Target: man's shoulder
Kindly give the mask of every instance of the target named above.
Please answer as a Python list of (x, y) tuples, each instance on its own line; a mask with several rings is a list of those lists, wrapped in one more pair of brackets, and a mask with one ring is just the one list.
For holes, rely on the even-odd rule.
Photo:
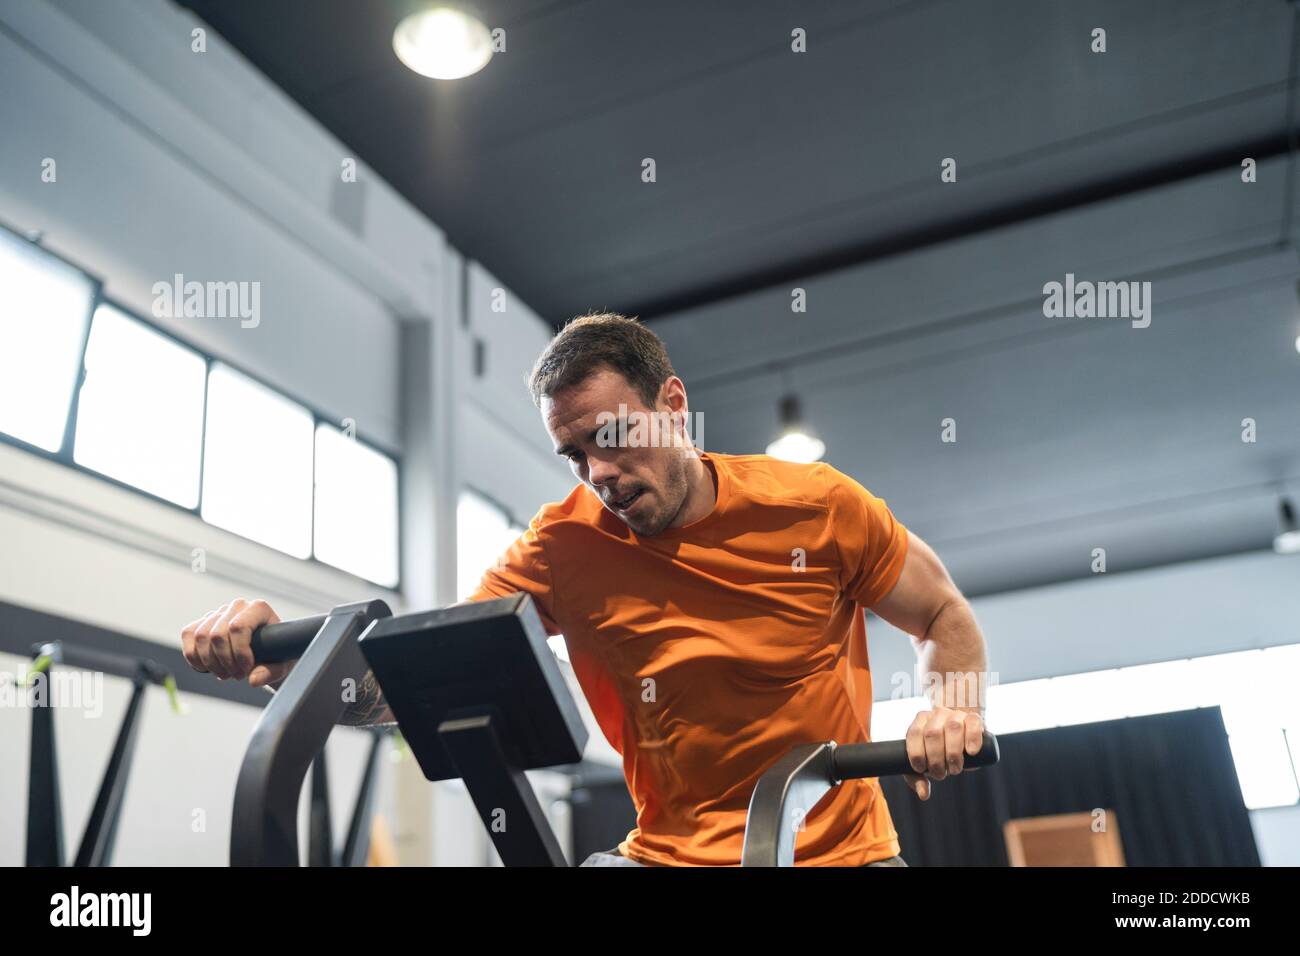
[(565, 523), (591, 524), (600, 520), (601, 514), (605, 509), (592, 493), (582, 484), (577, 484), (564, 499), (542, 505), (530, 522), (529, 529), (541, 535)]
[(845, 477), (825, 462), (804, 463), (787, 461), (764, 454), (743, 455), (712, 455), (718, 462), (720, 467), (726, 468), (732, 481), (734, 491), (757, 501), (769, 500), (790, 503), (799, 503), (819, 508), (826, 508), (829, 487)]

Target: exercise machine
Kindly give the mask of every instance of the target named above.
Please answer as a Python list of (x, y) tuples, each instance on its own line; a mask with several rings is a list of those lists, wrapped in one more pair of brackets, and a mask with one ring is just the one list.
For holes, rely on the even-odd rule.
[[(760, 777), (750, 801), (742, 855), (742, 866), (793, 866), (796, 839), (805, 818), (828, 792), (847, 780), (913, 773), (904, 739), (837, 746), (834, 741), (797, 745)], [(979, 752), (964, 757), (964, 769), (975, 769), (995, 765), (1000, 757), (996, 737), (985, 730)]]
[(579, 761), (587, 739), (587, 731), (555, 660), (530, 597), (520, 594), (500, 599), (396, 617), (379, 601), (347, 605), (320, 616), (265, 626), (253, 636), (253, 654), (260, 663), (299, 659), (256, 725), (237, 783), (232, 821), (231, 865), (298, 865), (297, 802), (304, 775), (368, 673), (372, 671), (421, 770), (429, 780), (462, 779), (505, 865), (564, 866), (567, 862), (523, 771)]
[(135, 750), (146, 687), (157, 684), (167, 690), (174, 712), (180, 712), (174, 678), (153, 661), (60, 641), (54, 641), (33, 645), (28, 682), (33, 698), (29, 760), (26, 866), (65, 866), (61, 792), (55, 741), (55, 669), (72, 668), (131, 679), (132, 693), (72, 864), (79, 867), (98, 867), (110, 865)]
[[(259, 663), (298, 660), (256, 725), (236, 785), (231, 838), (231, 865), (298, 866), (297, 803), (305, 773), (366, 678), (371, 672), (425, 776), (432, 781), (461, 778), (504, 865), (567, 866), (566, 859), (525, 775), (525, 770), (578, 763), (589, 735), (547, 643), (545, 631), (530, 597), (521, 593), (498, 599), (394, 617), (382, 601), (343, 605), (324, 615), (263, 626), (253, 635), (253, 655)], [(839, 747), (833, 742), (798, 745), (762, 777), (751, 800), (743, 866), (792, 865), (801, 806), (810, 809), (828, 790), (847, 779), (911, 771), (900, 741)], [(966, 758), (971, 767), (996, 762), (996, 741), (988, 734), (979, 756)]]

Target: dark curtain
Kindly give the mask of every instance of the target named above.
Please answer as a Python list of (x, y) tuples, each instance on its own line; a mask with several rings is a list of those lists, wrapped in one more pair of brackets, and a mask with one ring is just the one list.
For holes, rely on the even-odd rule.
[(1127, 866), (1259, 866), (1259, 857), (1218, 707), (999, 736), (1001, 759), (997, 767), (966, 773), (933, 786), (930, 800), (921, 803), (899, 778), (882, 778), (882, 785), (899, 836), (903, 858), (911, 865), (1008, 865), (1002, 829), (1008, 820), (1105, 808), (1115, 812)]

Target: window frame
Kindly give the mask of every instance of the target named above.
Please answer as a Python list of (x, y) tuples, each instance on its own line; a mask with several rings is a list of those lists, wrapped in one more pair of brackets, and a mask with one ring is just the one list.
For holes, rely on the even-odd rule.
[[(402, 454), (356, 432), (352, 439), (394, 462), (397, 474), (397, 582), (390, 587), (322, 561), (316, 556), (316, 526), (315, 517), (317, 466), (314, 434), (322, 423), (341, 431), (343, 418), (328, 416), (316, 405), (217, 353), (200, 346), (108, 294), (103, 279), (75, 262), (45, 247), (39, 239), (0, 223), (0, 230), (78, 272), (90, 282), (91, 292), (85, 329), (79, 348), (76, 376), (59, 451), (52, 452), (0, 431), (0, 445), (16, 448), (162, 505), (174, 511), (190, 515), (210, 527), (290, 560), (305, 561), (386, 591), (400, 593), (405, 583), (403, 511), (405, 472)], [(198, 496), (194, 507), (190, 508), (76, 462), (73, 456), (82, 390), (86, 379), (86, 354), (96, 311), (106, 305), (199, 357), (204, 361), (204, 392), (200, 439)], [(271, 546), (207, 522), (202, 517), (210, 376), (214, 365), (219, 363), (304, 409), (312, 419), (311, 549), (308, 558), (297, 558)]]

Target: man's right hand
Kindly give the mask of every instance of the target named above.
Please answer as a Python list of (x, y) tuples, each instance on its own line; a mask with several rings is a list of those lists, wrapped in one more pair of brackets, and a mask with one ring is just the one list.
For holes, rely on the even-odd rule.
[(277, 686), (293, 668), (293, 663), (256, 664), (251, 648), (252, 633), (261, 625), (278, 622), (280, 618), (266, 602), (261, 600), (250, 602), (243, 599), (236, 599), (188, 624), (182, 632), (183, 653), (186, 660), (195, 671), (214, 674), (219, 680), (247, 678), (250, 686)]

